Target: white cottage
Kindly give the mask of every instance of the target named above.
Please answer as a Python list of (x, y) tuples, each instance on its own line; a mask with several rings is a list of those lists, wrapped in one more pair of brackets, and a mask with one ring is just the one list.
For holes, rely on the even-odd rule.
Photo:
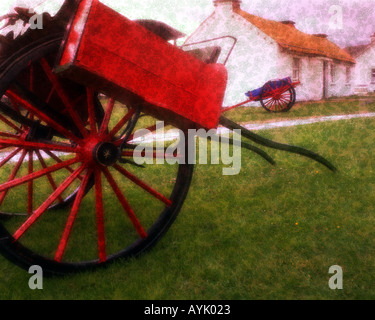
[(229, 106), (247, 99), (244, 95), (246, 91), (260, 87), (268, 80), (291, 76), (294, 81), (300, 81), (301, 85), (297, 89), (297, 100), (318, 100), (332, 96), (341, 96), (351, 94), (352, 69), (355, 61), (350, 54), (327, 39), (326, 34), (310, 35), (297, 30), (293, 21), (285, 21), (279, 22), (266, 19), (253, 15), (241, 10), (240, 0), (213, 0), (214, 11), (185, 42), (182, 48), (186, 51), (211, 46), (219, 46), (221, 50), (218, 62), (225, 64), (228, 70), (229, 81), (223, 106)]
[(353, 71), (353, 75), (354, 93), (359, 93), (375, 92), (375, 32), (371, 37), (371, 42), (366, 45), (355, 46), (346, 48), (347, 51), (356, 59), (356, 63), (355, 67)]

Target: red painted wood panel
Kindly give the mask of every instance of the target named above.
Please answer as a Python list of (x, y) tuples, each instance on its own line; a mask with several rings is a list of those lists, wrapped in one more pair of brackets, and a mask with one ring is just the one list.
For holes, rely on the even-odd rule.
[[(79, 70), (85, 70), (85, 77), (90, 77), (89, 81), (81, 79), (84, 83), (95, 83), (99, 89), (101, 84), (119, 100), (118, 87), (123, 88), (127, 92), (135, 93), (149, 103), (157, 107), (169, 110), (193, 122), (199, 126), (208, 129), (217, 127), (226, 86), (227, 74), (225, 66), (217, 64), (206, 64), (162, 39), (148, 30), (95, 0), (84, 0), (79, 7), (64, 48), (60, 65), (64, 71), (69, 71), (72, 78), (77, 73), (76, 81), (80, 81), (82, 74)], [(108, 86), (108, 82), (113, 85), (113, 90)]]

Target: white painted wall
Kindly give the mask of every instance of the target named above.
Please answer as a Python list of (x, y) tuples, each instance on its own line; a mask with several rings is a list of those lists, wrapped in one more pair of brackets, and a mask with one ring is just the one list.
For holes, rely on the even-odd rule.
[[(233, 14), (229, 6), (222, 5), (222, 10), (218, 11), (205, 22), (188, 40), (186, 44), (198, 42), (204, 40), (230, 35), (237, 38), (237, 42), (226, 65), (228, 72), (228, 83), (223, 106), (230, 106), (242, 102), (248, 98), (244, 95), (247, 91), (259, 88), (267, 81), (279, 77), (279, 70), (277, 66), (278, 48), (276, 42), (252, 25), (246, 20), (237, 14)], [(232, 46), (233, 40), (228, 38), (199, 45), (191, 46), (185, 46), (183, 50), (188, 50), (203, 47), (210, 45), (218, 45), (222, 47), (222, 52), (219, 58), (218, 62), (223, 63), (227, 56), (228, 52)]]
[[(333, 83), (332, 81), (330, 72), (329, 75), (329, 83), (330, 81), (328, 93), (329, 97), (334, 97), (347, 96), (351, 94), (352, 94), (352, 90), (353, 76), (354, 67), (352, 65), (348, 65), (343, 63), (339, 63), (331, 62), (336, 65), (335, 66), (335, 78)], [(349, 80), (351, 81), (347, 82), (346, 71), (347, 66), (348, 67), (349, 67), (351, 71), (351, 76)], [(332, 65), (331, 63), (330, 68)]]
[(367, 90), (371, 92), (375, 91), (375, 83), (371, 83), (371, 69), (375, 69), (375, 41), (374, 44), (367, 50), (356, 58), (357, 63), (353, 73), (355, 87), (364, 86)]
[(296, 87), (297, 101), (320, 100), (323, 96), (323, 60), (319, 58), (310, 57), (295, 55), (285, 52), (280, 49), (278, 59), (278, 63), (280, 71), (280, 76), (284, 75), (288, 76), (292, 76), (293, 72), (293, 59), (296, 58), (300, 59), (300, 80), (301, 84)]

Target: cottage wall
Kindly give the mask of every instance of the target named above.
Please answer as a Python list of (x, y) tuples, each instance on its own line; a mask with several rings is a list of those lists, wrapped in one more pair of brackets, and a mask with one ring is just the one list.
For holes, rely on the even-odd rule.
[[(206, 21), (187, 41), (186, 44), (194, 43), (205, 40), (230, 35), (238, 40), (226, 64), (228, 72), (228, 83), (224, 102), (224, 106), (234, 105), (247, 99), (245, 92), (262, 86), (267, 81), (271, 79), (278, 78), (279, 72), (277, 65), (278, 45), (269, 37), (263, 33), (244, 19), (228, 10), (211, 16)], [(182, 47), (186, 50), (215, 45), (219, 45), (222, 49), (218, 62), (224, 63), (233, 44), (234, 40), (230, 38), (225, 38), (204, 44)]]
[(354, 82), (356, 87), (362, 87), (367, 88), (368, 91), (373, 92), (375, 91), (375, 83), (372, 83), (371, 70), (375, 68), (375, 44), (367, 50), (356, 58), (357, 63), (353, 73)]
[[(334, 63), (335, 67), (334, 74), (334, 79), (333, 83), (331, 73), (329, 73), (329, 80), (328, 97), (336, 97), (347, 96), (353, 93), (353, 87), (352, 89), (353, 79), (353, 73), (354, 69), (352, 65), (349, 65), (341, 63)], [(350, 71), (350, 75), (347, 79), (347, 67)], [(330, 68), (333, 66), (330, 64)]]
[(322, 99), (323, 95), (323, 60), (319, 58), (315, 58), (311, 57), (295, 55), (285, 52), (280, 49), (279, 51), (278, 60), (279, 72), (280, 76), (293, 76), (293, 58), (299, 59), (300, 63), (300, 72), (299, 81), (302, 83), (296, 88), (297, 96), (297, 100), (300, 101), (317, 100)]

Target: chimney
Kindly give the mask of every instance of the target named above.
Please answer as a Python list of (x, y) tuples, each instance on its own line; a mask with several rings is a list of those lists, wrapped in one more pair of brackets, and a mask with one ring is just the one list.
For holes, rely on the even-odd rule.
[(224, 14), (227, 13), (232, 13), (234, 9), (238, 9), (240, 8), (241, 0), (214, 0), (213, 2), (215, 9), (216, 12)]
[(290, 20), (284, 20), (286, 21), (281, 21), (282, 24), (290, 26), (295, 28), (295, 22)]

